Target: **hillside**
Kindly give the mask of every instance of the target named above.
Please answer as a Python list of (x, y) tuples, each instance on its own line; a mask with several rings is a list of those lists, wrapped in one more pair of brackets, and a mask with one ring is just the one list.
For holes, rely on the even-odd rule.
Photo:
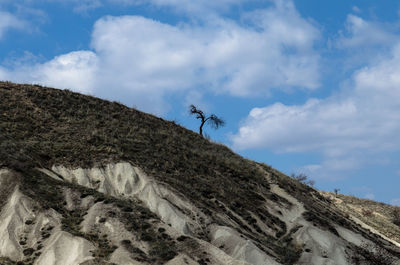
[(362, 199), (352, 196), (341, 194), (337, 194), (326, 192), (321, 192), (325, 197), (331, 200), (335, 205), (337, 207), (357, 221), (358, 219), (373, 229), (390, 239), (399, 243), (400, 243), (400, 207), (398, 207), (391, 205), (366, 199)]
[(337, 205), (314, 189), (296, 181), (271, 167), (242, 158), (223, 145), (212, 143), (193, 132), (173, 123), (119, 104), (65, 90), (60, 90), (38, 86), (0, 82), (0, 258), (0, 264), (36, 264), (40, 265), (95, 264), (258, 264), (400, 264), (400, 248), (356, 222)]

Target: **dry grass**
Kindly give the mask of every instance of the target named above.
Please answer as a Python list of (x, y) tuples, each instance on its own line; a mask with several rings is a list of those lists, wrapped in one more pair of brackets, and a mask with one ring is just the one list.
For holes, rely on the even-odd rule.
[(0, 82), (0, 97), (2, 101), (0, 105), (0, 162), (10, 167), (22, 167), (32, 163), (46, 167), (57, 164), (74, 167), (87, 167), (114, 161), (128, 161), (143, 168), (147, 174), (151, 175), (181, 191), (188, 191), (184, 194), (197, 201), (214, 197), (228, 204), (238, 201), (255, 205), (262, 202), (261, 196), (268, 188), (263, 172), (254, 163), (239, 156), (223, 145), (214, 144), (195, 133), (173, 123), (119, 104), (67, 91), (28, 85), (20, 85)]
[(335, 205), (349, 215), (354, 216), (381, 233), (391, 239), (395, 241), (400, 243), (400, 226), (396, 224), (396, 218), (394, 214), (396, 211), (400, 211), (400, 207), (390, 205), (383, 203), (370, 200), (357, 198), (357, 197), (340, 194), (339, 193), (336, 197), (333, 193), (323, 192), (324, 196), (330, 197)]
[[(0, 96), (2, 100), (0, 106), (0, 167), (9, 167), (21, 172), (30, 172), (33, 167), (49, 167), (56, 164), (72, 167), (90, 167), (111, 162), (127, 161), (141, 168), (149, 175), (180, 193), (208, 214), (222, 211), (221, 204), (232, 209), (245, 220), (252, 220), (252, 214), (257, 213), (276, 230), (278, 235), (286, 232), (285, 224), (274, 216), (263, 212), (264, 201), (271, 196), (265, 170), (260, 168), (258, 164), (241, 157), (225, 146), (213, 143), (197, 134), (173, 123), (138, 111), (115, 102), (111, 102), (65, 90), (60, 90), (38, 86), (14, 84), (0, 81)], [(58, 197), (61, 187), (53, 181), (48, 182), (40, 176), (30, 174), (24, 181), (25, 192), (41, 204), (55, 209), (64, 215), (64, 228), (73, 233), (79, 233), (76, 228), (82, 217), (73, 215), (65, 211), (64, 206), (57, 204), (63, 199)], [(261, 234), (254, 235), (251, 231), (258, 228), (253, 224), (254, 228), (246, 227), (245, 234), (266, 248), (271, 248), (286, 255), (292, 251), (287, 245), (276, 241), (276, 238)], [(153, 252), (165, 255), (159, 247)], [(216, 222), (226, 225), (217, 215)], [(150, 233), (146, 233), (145, 238), (153, 238)]]

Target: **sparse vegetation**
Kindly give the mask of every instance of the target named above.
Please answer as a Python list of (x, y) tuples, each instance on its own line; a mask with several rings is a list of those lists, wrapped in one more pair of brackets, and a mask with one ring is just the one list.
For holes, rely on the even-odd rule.
[(312, 187), (315, 185), (315, 181), (310, 179), (309, 178), (308, 176), (302, 173), (295, 175), (297, 174), (292, 173), (291, 176), (294, 179), (298, 181), (299, 181), (299, 182)]
[[(266, 165), (244, 159), (225, 146), (212, 143), (199, 135), (176, 124), (138, 111), (114, 102), (110, 102), (64, 90), (0, 82), (0, 96), (3, 100), (0, 106), (0, 167), (9, 167), (20, 173), (22, 192), (33, 199), (41, 210), (52, 208), (62, 216), (62, 229), (92, 242), (98, 248), (94, 253), (96, 261), (105, 263), (117, 246), (108, 239), (93, 233), (83, 233), (80, 228), (87, 209), (80, 207), (72, 210), (64, 204), (63, 191), (70, 190), (77, 193), (77, 206), (85, 199), (92, 199), (96, 203), (101, 202), (112, 209), (101, 215), (96, 225), (101, 226), (115, 218), (122, 222), (124, 229), (135, 235), (119, 242), (136, 260), (152, 264), (163, 264), (185, 249), (197, 249), (196, 241), (192, 237), (182, 236), (170, 236), (164, 228), (160, 228), (159, 218), (136, 200), (122, 200), (75, 184), (58, 181), (34, 169), (60, 164), (71, 168), (101, 166), (107, 163), (125, 161), (141, 168), (145, 173), (191, 202), (216, 224), (236, 227), (243, 238), (251, 240), (260, 249), (269, 253), (283, 264), (295, 264), (304, 249), (294, 241), (293, 235), (300, 227), (294, 227), (289, 231), (281, 212), (277, 214), (269, 210), (278, 206), (288, 209), (295, 204), (270, 191), (270, 182), (276, 184), (303, 203), (307, 211), (303, 216), (318, 226), (337, 234), (334, 226), (338, 224), (353, 230), (352, 224), (340, 212), (330, 208), (330, 202), (311, 187), (314, 183), (301, 174), (290, 178)], [(195, 236), (204, 240), (209, 240), (205, 222), (197, 215), (199, 230)], [(133, 245), (134, 240), (143, 242), (150, 251), (145, 253)], [(51, 235), (51, 229), (42, 231), (43, 242)], [(198, 260), (208, 264), (207, 257), (200, 256)], [(208, 117), (203, 118), (201, 129)]]
[[(56, 164), (73, 167), (89, 167), (115, 161), (128, 161), (135, 165), (139, 165), (146, 173), (153, 176), (183, 192), (194, 201), (200, 202), (214, 197), (228, 204), (237, 200), (253, 205), (261, 203), (259, 194), (268, 190), (268, 184), (265, 180), (265, 173), (257, 167), (256, 163), (245, 159), (234, 153), (225, 146), (211, 143), (195, 133), (175, 124), (130, 108), (114, 102), (110, 102), (64, 90), (59, 90), (37, 86), (0, 83), (0, 95), (3, 101), (0, 107), (0, 126), (0, 165), (16, 168), (27, 167), (49, 167)], [(230, 192), (225, 192), (226, 187), (230, 187)]]
[(364, 243), (359, 247), (354, 247), (354, 254), (351, 256), (350, 261), (355, 265), (393, 265), (395, 261), (395, 259), (390, 255), (388, 251), (381, 247), (380, 246)]
[[(354, 216), (375, 229), (381, 233), (389, 238), (393, 239), (395, 241), (400, 242), (400, 227), (394, 223), (395, 219), (393, 214), (397, 207), (387, 204), (380, 202), (372, 201), (367, 199), (363, 199), (357, 198), (353, 196), (338, 194), (337, 196), (338, 200), (335, 201), (335, 205), (344, 212), (345, 215), (350, 216), (350, 215)], [(328, 196), (328, 193), (325, 194)]]

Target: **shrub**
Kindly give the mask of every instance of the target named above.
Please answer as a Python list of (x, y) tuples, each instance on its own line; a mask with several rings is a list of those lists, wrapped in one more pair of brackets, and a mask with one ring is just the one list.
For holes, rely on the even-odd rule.
[(309, 178), (308, 176), (302, 173), (301, 173), (297, 175), (293, 173), (291, 175), (292, 179), (293, 178), (301, 183), (302, 183), (309, 186), (313, 187), (315, 185), (315, 181), (310, 179)]

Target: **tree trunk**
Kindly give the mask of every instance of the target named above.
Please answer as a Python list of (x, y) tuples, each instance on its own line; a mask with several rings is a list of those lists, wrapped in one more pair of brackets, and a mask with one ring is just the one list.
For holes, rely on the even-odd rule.
[(199, 132), (202, 137), (203, 135), (202, 131), (204, 130), (202, 130), (203, 128), (204, 123), (205, 125), (205, 121), (202, 121), (201, 126), (200, 124)]
[(211, 118), (209, 117), (205, 119), (204, 117), (201, 117), (202, 122), (201, 123), (199, 130), (200, 135), (203, 136), (203, 132), (202, 134), (203, 130), (202, 131), (203, 127), (203, 126), (207, 121), (207, 120)]

